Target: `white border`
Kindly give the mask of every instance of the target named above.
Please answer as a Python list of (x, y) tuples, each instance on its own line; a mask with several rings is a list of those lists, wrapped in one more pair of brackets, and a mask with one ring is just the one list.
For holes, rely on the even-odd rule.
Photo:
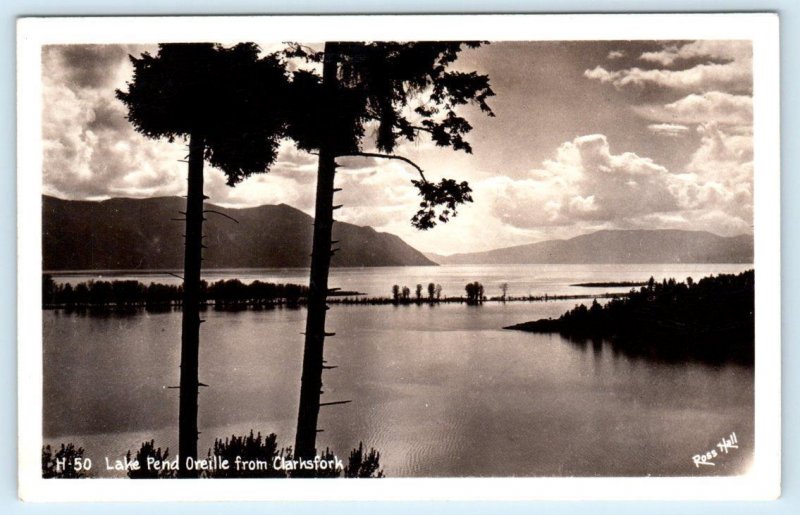
[[(576, 499), (727, 500), (774, 499), (780, 495), (780, 372), (781, 368), (780, 251), (779, 39), (777, 14), (748, 14), (505, 15), (205, 17), (27, 18), (17, 22), (18, 166), (18, 352), (19, 496), (29, 501), (282, 500), (491, 500)], [(478, 478), (349, 480), (186, 480), (176, 481), (108, 479), (57, 481), (41, 479), (42, 411), (41, 214), (42, 162), (41, 121), (41, 46), (47, 44), (84, 43), (135, 43), (209, 41), (228, 43), (243, 41), (430, 40), (443, 40), (634, 40), (675, 39), (752, 39), (754, 60), (754, 202), (756, 289), (755, 430), (755, 458), (751, 471), (745, 476), (718, 478)]]

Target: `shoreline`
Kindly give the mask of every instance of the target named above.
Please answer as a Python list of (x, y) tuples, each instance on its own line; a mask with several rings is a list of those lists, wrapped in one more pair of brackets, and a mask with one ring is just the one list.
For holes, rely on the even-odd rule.
[[(480, 301), (469, 300), (465, 297), (447, 297), (431, 301), (427, 299), (402, 301), (396, 301), (389, 297), (329, 297), (326, 303), (334, 305), (377, 306), (433, 306), (441, 304), (464, 304), (472, 306), (478, 306), (491, 303), (495, 304), (544, 302), (574, 300), (613, 299), (625, 296), (628, 293), (614, 293), (606, 292), (595, 294), (520, 296), (510, 296), (504, 299), (497, 297), (486, 298)], [(49, 303), (42, 306), (42, 311), (61, 310), (72, 312), (123, 312), (144, 310), (149, 311), (177, 311), (183, 304), (179, 301), (153, 304), (141, 303), (72, 304), (58, 303)], [(207, 301), (200, 304), (202, 310), (212, 309), (220, 311), (230, 311), (255, 310), (282, 308), (301, 308), (306, 306), (305, 299), (295, 302), (288, 302), (286, 298), (267, 302), (258, 301), (226, 302)]]

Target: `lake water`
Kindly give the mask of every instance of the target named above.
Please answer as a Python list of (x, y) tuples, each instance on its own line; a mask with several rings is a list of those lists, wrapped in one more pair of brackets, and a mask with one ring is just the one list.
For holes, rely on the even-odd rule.
[[(421, 284), (425, 291), (429, 283), (441, 284), (444, 296), (463, 296), (465, 284), (476, 280), (484, 284), (486, 296), (501, 296), (501, 283), (508, 283), (508, 296), (593, 294), (598, 292), (597, 288), (573, 287), (574, 284), (593, 282), (645, 282), (652, 276), (657, 280), (672, 278), (683, 282), (689, 275), (695, 279), (712, 274), (737, 273), (752, 268), (752, 264), (689, 264), (671, 265), (655, 264), (627, 265), (598, 264), (594, 265), (459, 265), (404, 267), (332, 268), (328, 286), (364, 293), (370, 296), (390, 297), (392, 285), (408, 286), (413, 292), (417, 284)], [(308, 284), (308, 268), (288, 268), (284, 269), (212, 269), (203, 271), (203, 280), (212, 281), (237, 278), (246, 283), (256, 280), (277, 283)], [(137, 271), (53, 272), (56, 282), (78, 282), (92, 280), (121, 280), (132, 279), (147, 283), (180, 284), (182, 279), (164, 271), (143, 272)], [(625, 292), (631, 288), (605, 288), (598, 291)], [(180, 275), (181, 270), (172, 270), (174, 274)]]
[[(488, 303), (483, 305), (331, 306), (328, 329), (338, 334), (326, 341), (326, 360), (339, 368), (324, 373), (324, 401), (353, 400), (350, 404), (321, 408), (318, 448), (330, 447), (343, 459), (360, 440), (380, 450), (386, 476), (611, 476), (733, 474), (745, 472), (753, 456), (753, 369), (736, 365), (672, 364), (627, 357), (604, 342), (576, 344), (557, 336), (502, 330), (503, 326), (564, 313), (575, 301), (551, 302)], [(179, 382), (180, 312), (94, 315), (44, 311), (44, 435), (46, 443), (74, 442), (98, 465), (105, 457), (118, 458), (151, 438), (174, 453), (177, 448), (177, 390), (166, 388)], [(211, 387), (200, 390), (200, 451), (203, 456), (216, 438), (256, 431), (277, 433), (280, 445), (293, 444), (299, 389), (305, 309), (282, 309), (237, 312), (205, 311), (201, 334), (200, 379)], [(481, 280), (488, 295), (500, 295), (499, 284), (508, 281), (510, 295), (600, 293), (613, 290), (570, 287), (579, 282), (646, 281), (650, 276), (684, 278), (743, 271), (748, 265), (573, 265), (483, 266), (333, 269), (331, 285), (375, 295), (389, 295), (392, 284), (442, 283), (444, 295), (460, 295), (466, 282)], [(235, 278), (305, 283), (303, 269), (206, 273), (206, 279)], [(715, 467), (694, 467), (691, 457), (711, 449), (730, 432), (736, 432), (740, 447), (717, 458)], [(145, 281), (167, 282), (169, 275), (126, 276)], [(70, 273), (56, 279), (75, 283), (90, 276)], [(114, 475), (95, 469), (98, 476)]]

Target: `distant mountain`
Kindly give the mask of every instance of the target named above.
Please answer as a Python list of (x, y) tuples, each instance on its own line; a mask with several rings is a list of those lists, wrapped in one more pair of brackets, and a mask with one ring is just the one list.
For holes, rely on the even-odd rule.
[[(185, 200), (177, 197), (142, 199), (116, 198), (103, 201), (71, 201), (43, 195), (43, 270), (138, 269), (180, 269), (183, 265), (183, 223), (170, 218), (182, 218), (178, 211), (185, 211)], [(204, 227), (205, 239), (204, 268), (221, 268), (305, 267), (310, 265), (313, 218), (299, 210), (284, 204), (241, 209), (232, 209), (206, 204), (206, 209), (213, 209), (236, 219), (239, 223), (209, 212)], [(335, 223), (332, 238), (340, 242), (334, 245), (341, 249), (332, 259), (332, 265), (340, 267), (407, 266), (437, 265), (397, 236), (346, 223)]]
[(628, 230), (622, 231), (604, 230), (564, 240), (552, 240), (482, 252), (457, 254), (446, 256), (427, 254), (429, 258), (441, 264), (547, 264), (654, 263), (753, 263), (753, 235), (743, 235), (732, 237), (722, 237), (709, 232), (674, 230)]

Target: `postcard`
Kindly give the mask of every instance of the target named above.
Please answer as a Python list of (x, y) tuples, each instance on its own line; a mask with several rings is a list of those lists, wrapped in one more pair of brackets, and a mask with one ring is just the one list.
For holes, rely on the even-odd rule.
[(772, 499), (780, 495), (780, 207), (778, 17), (772, 13), (751, 14), (143, 17), (24, 18), (18, 21), (19, 419), (19, 496), (26, 501), (456, 499)]

